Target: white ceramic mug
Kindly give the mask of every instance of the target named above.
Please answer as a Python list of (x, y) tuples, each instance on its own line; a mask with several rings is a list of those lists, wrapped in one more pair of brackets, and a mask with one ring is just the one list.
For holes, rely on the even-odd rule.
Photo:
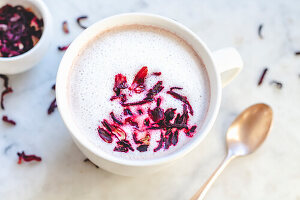
[[(239, 72), (242, 68), (243, 64), (240, 56), (236, 50), (232, 48), (223, 49), (212, 53), (206, 46), (201, 39), (190, 30), (184, 26), (173, 20), (160, 16), (150, 14), (138, 13), (128, 13), (114, 16), (101, 20), (87, 29), (76, 38), (66, 52), (60, 64), (57, 76), (56, 85), (56, 95), (59, 111), (75, 142), (81, 151), (93, 162), (100, 167), (106, 170), (120, 175), (133, 176), (148, 174), (159, 170), (169, 165), (195, 148), (203, 139), (207, 135), (213, 124), (217, 116), (220, 107), (222, 87), (229, 83)], [(102, 151), (89, 141), (81, 132), (73, 120), (68, 94), (68, 87), (69, 76), (72, 64), (75, 58), (88, 42), (100, 33), (114, 27), (124, 25), (129, 25), (136, 24), (156, 26), (170, 31), (182, 38), (193, 47), (194, 50), (198, 53), (206, 67), (209, 78), (211, 90), (211, 97), (207, 116), (198, 132), (188, 144), (176, 151), (163, 157), (158, 158), (154, 158), (150, 160), (127, 160), (113, 156)]]

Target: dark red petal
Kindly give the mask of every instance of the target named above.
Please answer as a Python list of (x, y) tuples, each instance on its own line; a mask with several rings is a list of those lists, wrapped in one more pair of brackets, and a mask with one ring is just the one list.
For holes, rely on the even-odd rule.
[(105, 142), (110, 143), (112, 142), (112, 138), (110, 133), (104, 129), (99, 127), (98, 128), (98, 133), (99, 135)]
[(148, 111), (149, 117), (155, 122), (157, 122), (163, 119), (164, 117), (164, 110), (159, 107), (154, 108), (156, 109), (150, 110)]
[(161, 74), (161, 72), (153, 72), (152, 75), (156, 76), (160, 76)]
[(145, 66), (141, 68), (137, 74), (136, 74), (132, 84), (131, 85), (129, 89), (132, 90), (136, 90), (138, 87), (143, 86), (145, 79), (148, 73), (148, 69), (147, 66)]
[(9, 93), (12, 93), (13, 92), (12, 88), (8, 87), (2, 92), (1, 97), (1, 108), (4, 110), (5, 109), (4, 104), (4, 96)]
[(147, 150), (149, 146), (150, 145), (141, 145), (137, 147), (137, 149), (139, 152), (143, 152), (147, 151)]
[(162, 131), (161, 133), (160, 140), (157, 142), (159, 142), (158, 145), (154, 150), (154, 152), (155, 152), (159, 151), (162, 147), (164, 142), (164, 137)]
[(113, 112), (111, 112), (110, 115), (114, 122), (120, 125), (124, 125), (123, 124), (120, 120), (116, 118)]
[(69, 32), (68, 25), (67, 21), (64, 21), (62, 27), (63, 25), (63, 29), (64, 33), (68, 34)]
[(178, 142), (178, 136), (179, 132), (177, 129), (174, 133), (172, 139), (171, 137), (171, 142), (173, 146), (177, 146), (176, 145)]
[(3, 121), (10, 124), (14, 126), (16, 125), (16, 122), (14, 120), (8, 119), (8, 118), (5, 114), (2, 118)]
[(68, 49), (69, 45), (65, 45), (67, 46), (59, 46), (58, 49), (60, 51), (64, 51)]
[(57, 106), (56, 101), (56, 97), (51, 103), (49, 107), (47, 113), (48, 111), (48, 115), (49, 115), (54, 112), (54, 111)]
[(17, 152), (18, 158), (18, 164), (20, 164), (23, 162), (21, 161), (29, 162), (34, 161), (38, 161), (38, 162), (42, 161), (42, 158), (38, 156), (34, 155), (26, 155), (23, 150), (21, 153)]
[(78, 17), (76, 21), (77, 21), (77, 23), (81, 28), (86, 29), (87, 27), (81, 24), (81, 21), (88, 18), (88, 16), (82, 16)]
[(186, 104), (188, 107), (190, 111), (191, 115), (193, 115), (193, 111), (192, 107), (187, 99), (187, 97), (181, 95), (173, 91), (168, 91), (167, 94), (169, 94), (174, 97), (174, 98), (179, 100)]

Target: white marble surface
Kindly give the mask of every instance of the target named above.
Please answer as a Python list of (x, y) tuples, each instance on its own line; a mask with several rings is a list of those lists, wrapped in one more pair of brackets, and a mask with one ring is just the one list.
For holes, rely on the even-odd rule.
[[(0, 115), (7, 114), (19, 124), (14, 128), (0, 122), (0, 199), (8, 200), (13, 199), (106, 199), (110, 200), (120, 199), (125, 200), (130, 199), (188, 199), (209, 176), (225, 155), (224, 135), (227, 128), (236, 115), (247, 106), (259, 102), (266, 102), (274, 108), (274, 123), (270, 134), (265, 143), (255, 154), (233, 161), (219, 178), (207, 195), (207, 199), (241, 199), (300, 200), (300, 87), (300, 56), (294, 56), (294, 50), (300, 50), (300, 1), (296, 0), (269, 1), (251, 0), (247, 1), (195, 0), (164, 0), (134, 0), (85, 0), (45, 0), (55, 19), (55, 36), (48, 53), (39, 66), (30, 71), (20, 75), (10, 76), (14, 93), (6, 96), (6, 111), (0, 111)], [(87, 14), (90, 18), (86, 21), (88, 25), (110, 15), (133, 11), (150, 12), (170, 17), (186, 25), (198, 34), (212, 50), (228, 46), (237, 47), (244, 59), (245, 67), (240, 76), (224, 89), (220, 113), (211, 132), (199, 147), (171, 167), (154, 175), (137, 178), (120, 177), (109, 173), (83, 162), (84, 156), (77, 148), (73, 142), (57, 111), (48, 117), (46, 111), (55, 93), (50, 89), (55, 80), (56, 72), (63, 53), (57, 51), (57, 46), (71, 42), (82, 30), (75, 24), (76, 16)], [(17, 165), (16, 152), (21, 150), (42, 155), (43, 162)], [(262, 86), (258, 88), (257, 81), (265, 65), (270, 69)], [(71, 35), (64, 35), (60, 28), (62, 20), (69, 20)], [(284, 82), (282, 91), (273, 87), (268, 83), (274, 79)], [(265, 39), (258, 39), (257, 30), (259, 23), (265, 24), (262, 31)]]

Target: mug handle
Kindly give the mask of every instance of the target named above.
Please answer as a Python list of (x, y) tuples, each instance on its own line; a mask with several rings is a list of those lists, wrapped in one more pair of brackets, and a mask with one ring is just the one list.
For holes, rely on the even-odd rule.
[(224, 87), (234, 79), (239, 73), (243, 67), (243, 62), (241, 57), (237, 50), (235, 48), (229, 47), (230, 48), (226, 48), (215, 51), (212, 54), (213, 59), (217, 69), (221, 77), (222, 85), (222, 87)]

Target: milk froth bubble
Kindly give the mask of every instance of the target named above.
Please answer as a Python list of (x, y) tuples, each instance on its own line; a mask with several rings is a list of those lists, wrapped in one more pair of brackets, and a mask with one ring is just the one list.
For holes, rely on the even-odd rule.
[[(142, 66), (147, 66), (149, 71), (145, 82), (146, 90), (151, 88), (157, 81), (163, 81), (164, 90), (159, 94), (162, 98), (161, 108), (165, 109), (170, 108), (177, 108), (177, 112), (182, 112), (182, 102), (165, 93), (169, 88), (175, 86), (184, 88), (179, 92), (187, 97), (194, 110), (194, 115), (189, 117), (189, 124), (198, 126), (197, 130), (199, 130), (206, 116), (210, 100), (210, 87), (207, 72), (200, 58), (192, 48), (182, 39), (169, 31), (156, 27), (140, 25), (127, 25), (113, 28), (100, 34), (95, 38), (91, 39), (81, 51), (73, 64), (69, 77), (68, 93), (73, 119), (83, 135), (87, 137), (92, 144), (96, 146), (99, 150), (120, 158), (132, 160), (147, 160), (164, 156), (173, 152), (181, 148), (194, 138), (184, 136), (186, 135), (182, 131), (179, 135), (178, 144), (166, 150), (162, 149), (154, 153), (153, 149), (157, 147), (160, 136), (160, 130), (151, 132), (151, 138), (149, 147), (146, 152), (132, 151), (125, 153), (113, 151), (116, 144), (116, 139), (111, 143), (104, 142), (98, 135), (97, 129), (103, 119), (108, 119), (112, 111), (120, 118), (124, 108), (120, 105), (119, 101), (110, 101), (110, 97), (114, 95), (113, 88), (115, 75), (120, 73), (126, 76), (128, 84), (131, 84), (136, 73), (140, 70)], [(141, 96), (134, 94), (131, 98), (132, 101), (136, 101), (141, 100)], [(127, 138), (133, 146), (136, 146), (130, 133)], [(133, 128), (127, 126), (123, 129), (128, 133), (132, 132)], [(161, 72), (161, 76), (150, 76), (154, 72)], [(136, 113), (136, 108), (132, 107), (131, 110)]]

